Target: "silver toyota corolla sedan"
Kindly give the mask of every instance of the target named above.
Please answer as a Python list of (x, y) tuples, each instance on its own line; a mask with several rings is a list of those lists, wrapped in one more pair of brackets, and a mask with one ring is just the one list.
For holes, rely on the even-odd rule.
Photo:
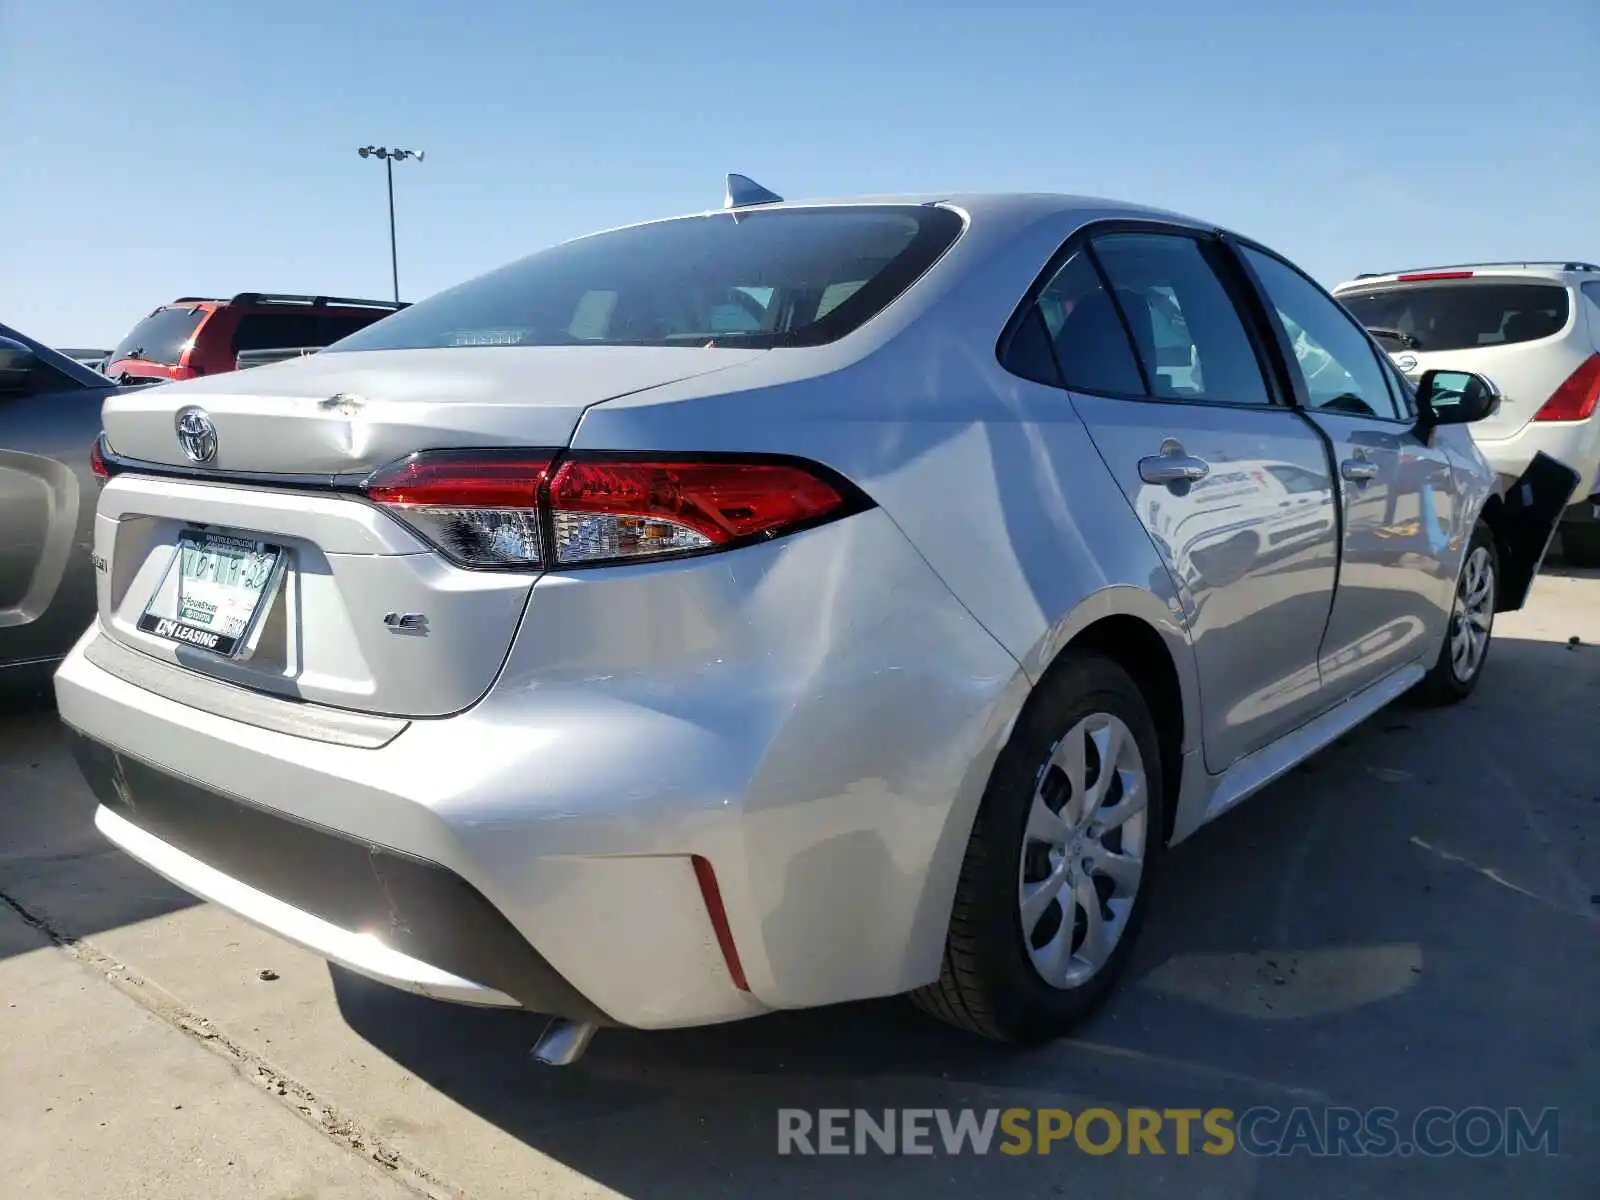
[(98, 507), (99, 617), (57, 674), (58, 699), (109, 839), (175, 882), (366, 976), (442, 999), (554, 1013), (540, 1055), (569, 1061), (598, 1025), (669, 1028), (900, 992), (978, 1034), (1024, 1042), (1060, 1036), (1104, 997), (1127, 961), (1169, 847), (1407, 691), (1455, 701), (1479, 681), (1496, 612), (1521, 605), (1565, 495), (1558, 466), (1502, 498), (1464, 427), (1498, 402), (1487, 379), (1434, 372), (1414, 391), (1348, 314), (1291, 263), (1253, 242), (1176, 215), (1088, 198), (1030, 195), (743, 203), (735, 187), (728, 210), (616, 229), (548, 249), (400, 312), (312, 358), (115, 397), (104, 409), (109, 480)]

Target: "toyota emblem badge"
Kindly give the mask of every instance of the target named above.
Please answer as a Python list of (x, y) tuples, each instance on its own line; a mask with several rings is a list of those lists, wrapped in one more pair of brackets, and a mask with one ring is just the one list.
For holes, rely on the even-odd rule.
[(218, 446), (217, 430), (212, 420), (202, 408), (190, 406), (178, 411), (175, 417), (175, 428), (178, 441), (185, 456), (191, 461), (197, 463), (207, 463), (214, 459)]

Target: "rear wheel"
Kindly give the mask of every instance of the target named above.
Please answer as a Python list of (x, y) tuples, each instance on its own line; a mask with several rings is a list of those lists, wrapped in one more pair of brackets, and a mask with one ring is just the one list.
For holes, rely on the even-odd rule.
[(1459, 702), (1472, 693), (1480, 676), (1490, 648), (1498, 584), (1498, 558), (1493, 538), (1487, 527), (1480, 523), (1475, 529), (1463, 560), (1446, 638), (1437, 661), (1416, 692), (1417, 698), (1427, 704), (1441, 705)]
[(1030, 701), (995, 767), (974, 825), (958, 883), (940, 980), (912, 994), (914, 1003), (941, 1019), (997, 1040), (1040, 1042), (1065, 1035), (1106, 997), (1124, 968), (1144, 918), (1152, 878), (1160, 860), (1165, 808), (1156, 728), (1139, 688), (1119, 665), (1098, 655), (1074, 655), (1054, 667)]
[(1585, 521), (1564, 524), (1561, 529), (1563, 556), (1569, 565), (1581, 568), (1600, 568), (1600, 521)]

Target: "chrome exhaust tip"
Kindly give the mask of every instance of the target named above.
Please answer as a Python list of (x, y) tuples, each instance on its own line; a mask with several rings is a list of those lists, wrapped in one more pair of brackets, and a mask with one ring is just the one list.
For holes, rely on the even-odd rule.
[(565, 1066), (573, 1064), (584, 1054), (599, 1026), (593, 1023), (579, 1022), (556, 1016), (550, 1020), (531, 1052), (535, 1061), (552, 1066)]

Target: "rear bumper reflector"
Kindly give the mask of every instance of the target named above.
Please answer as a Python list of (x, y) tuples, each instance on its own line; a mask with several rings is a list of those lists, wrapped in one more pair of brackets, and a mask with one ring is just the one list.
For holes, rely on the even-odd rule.
[(750, 988), (734, 941), (714, 870), (709, 860), (699, 855), (692, 855), (691, 860), (704, 902), (732, 981), (738, 990), (748, 992)]

